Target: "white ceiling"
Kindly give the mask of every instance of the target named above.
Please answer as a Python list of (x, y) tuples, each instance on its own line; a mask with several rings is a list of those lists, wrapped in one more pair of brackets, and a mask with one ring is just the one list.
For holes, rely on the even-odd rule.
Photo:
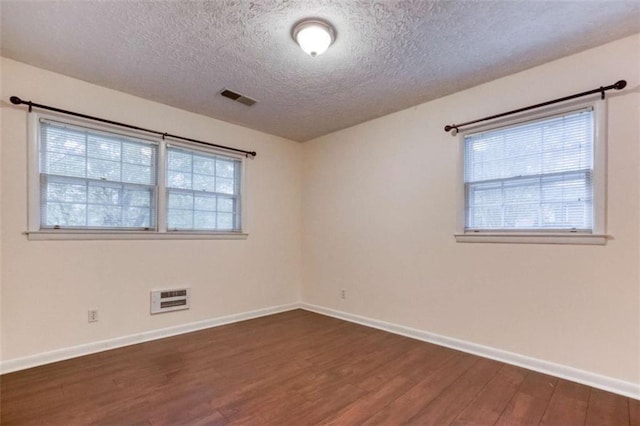
[[(601, 44), (640, 32), (640, 1), (546, 1), (306, 0), (122, 1), (1, 1), (1, 52), (3, 56), (131, 94), (298, 141), (304, 141)], [(332, 22), (337, 31), (337, 41), (324, 55), (314, 58), (304, 54), (289, 36), (294, 23), (304, 17), (320, 17)], [(229, 88), (260, 101), (251, 108), (219, 96), (222, 88)]]

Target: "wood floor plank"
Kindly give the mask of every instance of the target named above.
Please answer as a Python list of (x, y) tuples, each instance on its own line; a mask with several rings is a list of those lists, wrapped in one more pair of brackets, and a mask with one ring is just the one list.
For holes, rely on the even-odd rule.
[(0, 424), (5, 425), (158, 425), (191, 424), (235, 425), (396, 424), (406, 423), (454, 425), (524, 424), (568, 425), (580, 423), (617, 426), (630, 424), (639, 426), (639, 410), (637, 401), (435, 345), (305, 311), (296, 310), (288, 312), (107, 351), (0, 376)]
[(278, 389), (265, 389), (263, 392), (250, 399), (238, 400), (233, 403), (222, 406), (217, 409), (232, 423), (243, 424), (266, 424), (277, 422), (282, 416), (286, 416), (298, 407), (305, 405), (309, 402), (300, 395), (294, 392), (280, 390)]
[(447, 388), (415, 416), (410, 419), (410, 423), (424, 425), (441, 425), (450, 424), (459, 414), (476, 396), (487, 384), (495, 375), (501, 367), (501, 363), (487, 359), (480, 359), (464, 374), (456, 381)]
[(434, 369), (434, 360), (439, 356), (445, 360), (449, 358), (453, 355), (454, 351), (431, 344), (426, 344), (418, 346), (414, 346), (391, 363), (388, 363), (371, 371), (369, 375), (361, 380), (357, 385), (361, 388), (372, 391), (378, 390), (395, 377), (400, 376), (412, 380), (417, 383), (420, 377), (424, 377), (426, 371)]
[(541, 425), (550, 426), (560, 426), (583, 425), (585, 421), (589, 401), (590, 387), (560, 379), (557, 384), (553, 395), (547, 407), (547, 409), (542, 419)]
[(503, 365), (498, 372), (487, 385), (476, 397), (457, 417), (451, 424), (457, 426), (470, 425), (494, 425), (508, 404), (527, 375), (527, 371), (518, 367), (507, 365)]
[(372, 416), (372, 413), (387, 405), (406, 392), (415, 385), (415, 382), (406, 377), (400, 376), (396, 376), (381, 387), (377, 391), (369, 393), (328, 417), (323, 423), (330, 425), (360, 424)]
[(309, 400), (306, 404), (296, 407), (296, 409), (289, 413), (290, 417), (288, 421), (280, 421), (280, 424), (313, 425), (324, 423), (324, 420), (336, 412), (367, 394), (367, 392), (353, 385), (349, 384), (344, 385), (340, 384), (330, 390), (330, 393), (320, 396), (316, 399)]
[(417, 414), (430, 402), (459, 377), (475, 364), (479, 360), (469, 354), (457, 353), (439, 369), (419, 382), (404, 394), (378, 412), (364, 423), (368, 425), (379, 424), (396, 424), (405, 423)]
[(544, 414), (557, 382), (556, 378), (538, 373), (534, 372), (529, 373), (497, 421), (495, 425), (537, 425), (541, 420)]
[(630, 399), (631, 398), (628, 399), (629, 407), (630, 426), (640, 426), (640, 400)]
[(597, 389), (592, 388), (591, 390), (585, 425), (589, 426), (608, 425), (627, 425), (630, 423), (629, 416), (629, 411), (628, 398), (617, 395)]

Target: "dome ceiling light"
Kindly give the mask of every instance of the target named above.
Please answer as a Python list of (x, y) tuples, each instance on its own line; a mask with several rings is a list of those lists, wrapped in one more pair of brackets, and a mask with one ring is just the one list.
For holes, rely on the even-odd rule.
[(329, 22), (315, 18), (309, 18), (299, 22), (292, 28), (292, 37), (306, 53), (314, 57), (320, 55), (325, 52), (328, 48), (336, 39), (336, 31)]

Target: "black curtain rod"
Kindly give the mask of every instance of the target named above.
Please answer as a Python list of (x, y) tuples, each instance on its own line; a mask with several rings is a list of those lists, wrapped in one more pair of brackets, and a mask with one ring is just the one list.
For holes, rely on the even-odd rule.
[(250, 156), (254, 157), (258, 154), (254, 151), (248, 151), (198, 140), (179, 136), (140, 127), (119, 122), (88, 115), (61, 109), (36, 103), (29, 101), (24, 101), (16, 96), (10, 96), (10, 102), (16, 105), (25, 104), (29, 106), (29, 112), (31, 112), (33, 107), (43, 109), (91, 120), (113, 125), (162, 136), (163, 139), (167, 137), (171, 138), (214, 147), (243, 154), (247, 157)]
[(572, 95), (541, 103), (498, 114), (491, 116), (479, 119), (456, 125), (457, 124), (447, 125), (444, 128), (445, 132), (454, 131), (454, 135), (459, 131), (461, 127), (510, 115), (542, 107), (561, 102), (597, 93), (601, 93), (601, 98), (605, 99), (605, 91), (613, 89), (620, 90), (627, 86), (627, 82), (624, 80), (620, 80), (614, 84), (608, 86), (595, 89)]

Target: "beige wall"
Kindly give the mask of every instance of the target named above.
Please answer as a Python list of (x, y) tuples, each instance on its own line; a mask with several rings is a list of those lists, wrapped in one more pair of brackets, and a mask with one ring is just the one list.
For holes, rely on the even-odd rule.
[[(237, 313), (294, 302), (299, 299), (300, 267), (300, 246), (301, 144), (183, 111), (5, 59), (2, 63), (2, 164), (1, 235), (2, 265), (2, 359), (7, 360), (65, 347)], [(27, 140), (25, 107), (14, 107), (7, 103), (11, 95), (38, 102), (180, 135), (257, 151), (257, 159), (248, 161), (248, 212), (249, 236), (247, 240), (93, 241), (29, 241), (22, 233), (27, 229), (26, 166)], [(149, 289), (189, 285), (193, 289), (191, 310), (153, 316), (149, 316)], [(99, 308), (100, 321), (92, 324), (87, 323), (87, 310), (91, 308)]]
[[(2, 207), (3, 203), (2, 194), (2, 147), (3, 119), (3, 115), (0, 109), (0, 360), (4, 359), (3, 358), (3, 344), (2, 325), (4, 322), (2, 306), (2, 293), (3, 295), (2, 286)], [(2, 72), (1, 63), (0, 66), (0, 93), (2, 89), (2, 81), (1, 76)]]
[[(640, 105), (640, 36), (634, 36), (440, 99), (304, 143), (303, 238), (303, 300), (310, 303), (420, 329), (574, 367), (640, 384), (639, 183)], [(453, 236), (456, 229), (456, 177), (457, 139), (442, 131), (445, 124), (461, 122), (613, 83), (623, 78), (629, 82), (627, 90), (608, 96), (608, 232), (613, 238), (604, 246), (456, 243)], [(347, 300), (339, 300), (341, 288), (347, 289)]]

